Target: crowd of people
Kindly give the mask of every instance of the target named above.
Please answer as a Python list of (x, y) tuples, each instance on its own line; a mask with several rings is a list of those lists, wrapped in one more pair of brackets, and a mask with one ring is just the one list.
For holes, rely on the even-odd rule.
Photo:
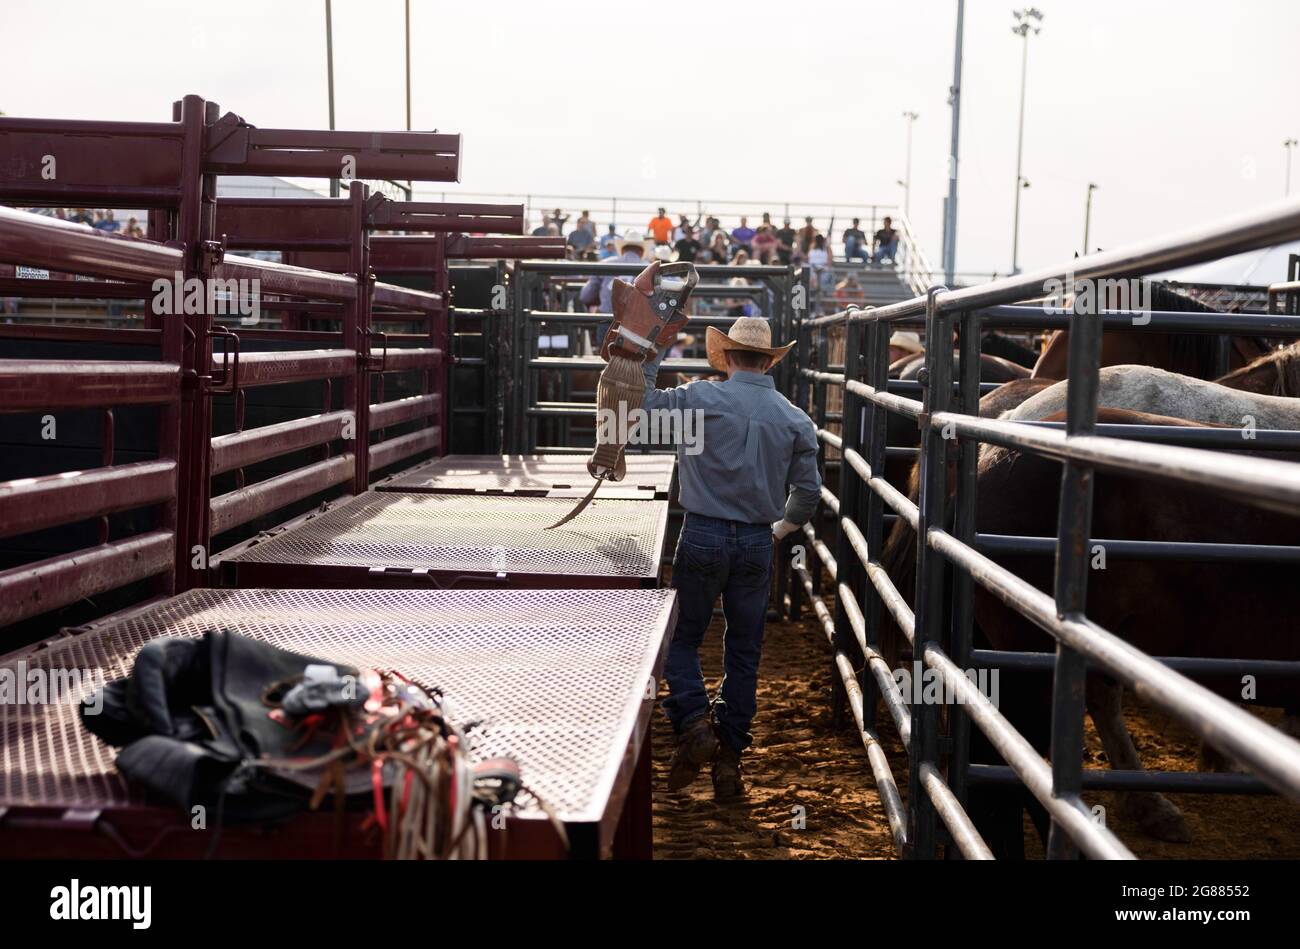
[[(564, 236), (570, 259), (599, 260), (619, 256), (619, 242), (630, 238), (652, 244), (652, 256), (665, 261), (675, 260), (720, 264), (808, 265), (814, 269), (827, 269), (835, 259), (829, 235), (818, 229), (812, 216), (805, 217), (803, 226), (796, 229), (787, 216), (778, 227), (767, 211), (755, 228), (744, 215), (736, 226), (727, 231), (715, 215), (698, 214), (693, 222), (688, 214), (679, 214), (675, 222), (661, 206), (643, 231), (631, 230), (621, 236), (613, 223), (601, 235), (589, 212), (583, 209), (575, 220), (559, 208), (544, 216), (540, 225), (532, 232), (534, 236)], [(858, 217), (841, 234), (845, 260), (876, 264), (894, 261), (898, 252), (899, 234), (890, 217), (884, 217), (880, 228), (870, 237), (863, 231)]]
[(106, 233), (119, 233), (129, 237), (144, 238), (146, 233), (136, 217), (130, 216), (125, 224), (116, 219), (115, 212), (111, 209), (59, 208), (29, 208), (29, 212), (75, 223), (81, 223)]

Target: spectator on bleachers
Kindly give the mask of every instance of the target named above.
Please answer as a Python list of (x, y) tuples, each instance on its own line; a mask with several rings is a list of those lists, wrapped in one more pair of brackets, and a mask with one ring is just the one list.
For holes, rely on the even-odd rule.
[(710, 245), (709, 245), (712, 257), (718, 263), (727, 263), (731, 257), (730, 248), (727, 236), (720, 228), (715, 228)]
[(883, 220), (881, 229), (874, 234), (874, 244), (877, 248), (871, 258), (873, 264), (880, 264), (886, 257), (892, 264), (896, 261), (898, 245), (898, 234), (892, 225), (892, 219), (886, 216)]
[(692, 223), (687, 214), (680, 214), (678, 223), (673, 232), (672, 238), (674, 244), (684, 236), (688, 227), (693, 233), (700, 225), (701, 215), (697, 215), (696, 220)]
[(836, 310), (846, 309), (850, 304), (861, 304), (865, 299), (865, 293), (855, 274), (850, 273), (836, 285), (833, 295)]
[(744, 250), (747, 256), (752, 253), (752, 241), (756, 231), (748, 226), (746, 217), (742, 216), (739, 225), (731, 231), (731, 236), (734, 250)]
[(850, 227), (846, 228), (843, 234), (843, 240), (845, 247), (845, 261), (862, 260), (864, 263), (870, 259), (870, 252), (865, 234), (860, 227), (860, 219), (855, 217)]
[[(592, 276), (580, 291), (579, 302), (586, 306), (598, 306), (599, 312), (612, 313), (612, 287), (615, 276)], [(611, 262), (640, 263), (644, 257), (647, 243), (639, 232), (631, 230), (616, 244), (617, 258), (610, 258)], [(603, 340), (607, 324), (598, 329), (596, 339)], [(618, 277), (626, 282), (631, 282), (632, 277)]]
[(804, 226), (797, 231), (797, 244), (801, 256), (807, 259), (819, 233), (811, 216), (806, 216)]
[(583, 210), (581, 213), (575, 226), (578, 229), (588, 231), (591, 236), (592, 242), (595, 243), (596, 233), (596, 228), (587, 210)]
[(566, 249), (572, 259), (582, 259), (594, 245), (594, 236), (581, 223), (569, 234), (566, 240)]
[(674, 226), (671, 220), (666, 214), (665, 208), (660, 207), (656, 216), (650, 220), (647, 229), (656, 244), (670, 245)]
[(830, 290), (833, 286), (833, 273), (832, 269), (833, 255), (824, 235), (816, 234), (807, 255), (808, 264), (812, 271), (816, 287), (820, 290)]
[(702, 248), (701, 242), (695, 238), (693, 225), (685, 223), (681, 227), (682, 235), (674, 245), (678, 261), (695, 262)]
[(782, 265), (790, 265), (798, 234), (791, 225), (790, 218), (785, 217), (781, 228), (775, 231), (778, 242), (777, 249), (778, 259)]
[(554, 233), (559, 234), (564, 234), (564, 226), (570, 216), (564, 214), (560, 208), (556, 208), (551, 216), (547, 219), (548, 223), (554, 225), (556, 229)]
[(755, 259), (761, 264), (766, 265), (776, 262), (776, 250), (778, 241), (770, 224), (764, 224), (757, 229), (751, 244)]
[(720, 223), (716, 217), (710, 215), (705, 217), (705, 222), (702, 228), (698, 232), (697, 236), (703, 245), (709, 248), (713, 247), (715, 234), (722, 234), (725, 240), (725, 232), (721, 231)]
[(139, 224), (137, 219), (133, 216), (128, 219), (124, 233), (126, 236), (136, 238), (145, 238), (145, 233)]

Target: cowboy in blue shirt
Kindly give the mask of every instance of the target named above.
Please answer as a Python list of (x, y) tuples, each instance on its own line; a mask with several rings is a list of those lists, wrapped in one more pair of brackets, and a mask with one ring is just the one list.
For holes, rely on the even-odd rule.
[[(654, 388), (662, 351), (645, 365), (644, 409), (699, 413), (704, 428), (694, 451), (679, 445), (679, 500), (686, 513), (673, 564), (672, 585), (678, 592), (679, 617), (664, 670), (671, 696), (663, 703), (679, 739), (670, 765), (669, 790), (681, 790), (693, 781), (704, 764), (711, 762), (715, 797), (722, 800), (744, 794), (739, 758), (752, 741), (749, 728), (756, 710), (756, 687), (768, 603), (774, 544), (813, 516), (820, 494), (816, 430), (809, 417), (780, 394), (768, 372), (795, 344), (772, 347), (769, 323), (763, 318), (741, 317), (726, 335), (709, 326), (706, 339), (709, 362), (726, 381), (699, 380), (667, 390)], [(723, 599), (725, 674), (717, 696), (710, 703), (697, 654), (719, 595)]]

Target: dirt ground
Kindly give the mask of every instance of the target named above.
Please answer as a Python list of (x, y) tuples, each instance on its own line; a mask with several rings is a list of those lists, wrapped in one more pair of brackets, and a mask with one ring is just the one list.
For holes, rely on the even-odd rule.
[[(754, 745), (745, 758), (748, 798), (726, 805), (714, 803), (707, 769), (684, 792), (670, 793), (665, 789), (673, 733), (662, 712), (656, 709), (654, 725), (654, 844), (657, 859), (891, 859), (896, 857), (888, 828), (852, 718), (842, 730), (831, 729), (831, 655), (818, 623), (807, 617), (799, 623), (769, 623), (761, 669)], [(1300, 858), (1300, 806), (1272, 796), (1170, 795), (1186, 816), (1194, 837), (1190, 844), (1156, 842), (1120, 818), (1114, 794), (1086, 794), (1089, 803), (1105, 805), (1112, 828), (1142, 858)], [(1199, 743), (1184, 727), (1158, 711), (1141, 707), (1132, 696), (1126, 696), (1126, 718), (1146, 767), (1167, 770), (1195, 770)], [(722, 621), (718, 619), (711, 628), (700, 656), (712, 691), (721, 675)], [(880, 733), (901, 791), (906, 795), (906, 759), (882, 712)], [(1107, 761), (1089, 722), (1087, 767), (1104, 767)], [(1032, 830), (1026, 837), (1027, 855), (1041, 857), (1041, 846)]]

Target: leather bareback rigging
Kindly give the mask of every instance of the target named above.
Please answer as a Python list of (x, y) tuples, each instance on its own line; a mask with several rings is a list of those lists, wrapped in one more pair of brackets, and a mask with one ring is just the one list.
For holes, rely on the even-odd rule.
[(554, 529), (574, 519), (590, 504), (603, 481), (619, 481), (625, 476), (626, 422), (643, 405), (645, 385), (644, 361), (655, 357), (660, 349), (671, 344), (690, 318), (683, 311), (699, 278), (693, 263), (679, 262), (662, 265), (655, 262), (641, 272), (633, 284), (615, 280), (612, 289), (614, 317), (601, 346), (601, 355), (607, 362), (597, 384), (596, 445), (586, 465), (595, 482), (588, 493), (567, 515), (546, 529)]

